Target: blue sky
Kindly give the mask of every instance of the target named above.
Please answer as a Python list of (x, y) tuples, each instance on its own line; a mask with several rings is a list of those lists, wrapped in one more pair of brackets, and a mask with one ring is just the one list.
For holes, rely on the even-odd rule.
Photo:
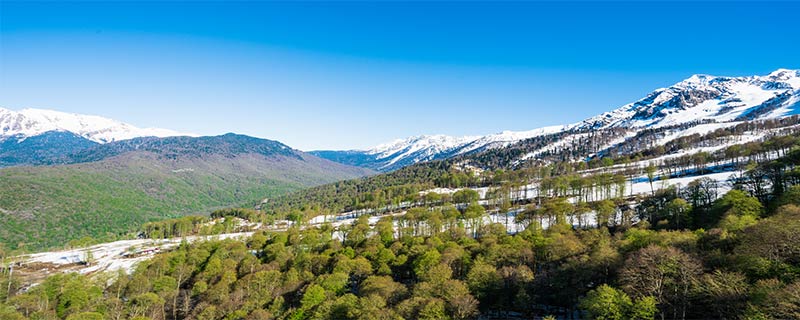
[(649, 2), (443, 3), (220, 2), (0, 2), (0, 106), (12, 109), (31, 107), (100, 115), (145, 127), (152, 126), (202, 134), (234, 132), (278, 140), (303, 150), (364, 148), (396, 138), (424, 134), (475, 135), (574, 122), (636, 100), (656, 88), (667, 86), (696, 73), (731, 75), (765, 74), (777, 68), (800, 68), (800, 27), (797, 22), (800, 3)]

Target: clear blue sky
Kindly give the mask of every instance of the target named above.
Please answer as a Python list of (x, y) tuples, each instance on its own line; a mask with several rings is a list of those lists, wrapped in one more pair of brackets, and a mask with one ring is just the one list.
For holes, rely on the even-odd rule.
[(800, 4), (791, 2), (625, 3), (580, 2), (576, 3), (352, 3), (187, 2), (105, 3), (19, 2), (1, 1), (0, 6), (0, 106), (12, 109), (31, 107), (107, 116), (140, 126), (161, 127), (202, 134), (241, 133), (278, 140), (303, 150), (364, 148), (399, 137), (423, 134), (473, 135), (575, 122), (640, 98), (655, 88), (667, 86), (696, 73), (724, 75), (765, 74), (777, 68), (800, 68)]

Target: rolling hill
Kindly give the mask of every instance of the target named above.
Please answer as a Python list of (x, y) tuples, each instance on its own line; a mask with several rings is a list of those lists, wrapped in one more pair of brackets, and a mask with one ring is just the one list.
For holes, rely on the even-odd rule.
[(92, 145), (69, 154), (53, 157), (65, 165), (15, 166), (0, 169), (0, 238), (0, 242), (12, 248), (21, 247), (32, 249), (62, 246), (69, 240), (87, 236), (110, 239), (129, 231), (145, 222), (188, 214), (204, 214), (216, 208), (238, 205), (251, 206), (266, 198), (307, 187), (372, 174), (371, 170), (343, 165), (295, 150), (279, 142), (232, 134), (212, 137), (193, 137), (181, 136), (161, 138), (145, 137)]

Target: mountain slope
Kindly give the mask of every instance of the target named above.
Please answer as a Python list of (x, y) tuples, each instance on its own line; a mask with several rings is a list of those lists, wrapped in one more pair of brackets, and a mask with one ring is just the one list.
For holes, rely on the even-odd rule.
[(698, 121), (724, 122), (772, 118), (793, 113), (792, 107), (798, 102), (798, 90), (800, 90), (800, 70), (779, 69), (766, 76), (734, 77), (721, 77), (705, 75), (695, 75), (670, 87), (656, 90), (640, 100), (617, 109), (588, 119), (572, 126), (595, 128), (622, 127), (636, 128), (669, 126)]
[(366, 150), (312, 152), (324, 158), (383, 171), (390, 171), (417, 162), (451, 158), (456, 156), (511, 146), (532, 139), (537, 139), (553, 135), (558, 135), (559, 139), (551, 141), (552, 146), (544, 145), (524, 155), (524, 160), (536, 157), (543, 152), (580, 141), (590, 135), (592, 130), (617, 128), (619, 143), (634, 136), (641, 130), (671, 127), (687, 127), (694, 123), (710, 122), (735, 124), (740, 121), (775, 118), (795, 113), (800, 102), (800, 70), (779, 69), (765, 76), (733, 77), (718, 77), (706, 75), (695, 75), (668, 88), (658, 89), (639, 100), (609, 112), (569, 125), (548, 127), (522, 132), (506, 132), (484, 136), (468, 137), (453, 137), (442, 135), (413, 137), (406, 139), (401, 139)]
[(140, 128), (118, 121), (98, 116), (75, 114), (49, 110), (33, 109), (25, 109), (16, 111), (0, 108), (0, 167), (19, 165), (43, 165), (69, 163), (68, 155), (93, 147), (100, 144), (142, 137), (156, 137), (189, 136), (171, 130), (154, 128)]
[(112, 238), (119, 233), (126, 233), (145, 222), (188, 214), (203, 214), (215, 208), (243, 205), (251, 206), (263, 199), (307, 187), (372, 174), (370, 170), (342, 165), (295, 150), (278, 142), (231, 134), (221, 136), (193, 138), (189, 137), (140, 138), (93, 146), (71, 156), (74, 164), (50, 166), (21, 166), (0, 169), (0, 238), (0, 242), (12, 247), (43, 248), (63, 245), (66, 241), (88, 235), (101, 238)]
[(51, 131), (30, 137), (26, 137), (22, 135), (18, 135), (10, 136), (0, 140), (0, 167), (28, 164), (33, 165), (51, 164), (63, 161), (65, 155), (81, 151), (98, 145), (98, 143), (75, 134), (71, 132), (61, 131)]

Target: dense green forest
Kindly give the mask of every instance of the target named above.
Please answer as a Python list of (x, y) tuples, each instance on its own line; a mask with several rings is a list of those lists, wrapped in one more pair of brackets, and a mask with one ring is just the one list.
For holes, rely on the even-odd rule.
[[(800, 161), (800, 151), (795, 150), (780, 158), (751, 168), (728, 192), (715, 200), (710, 182), (699, 180), (683, 189), (667, 188), (641, 199), (633, 211), (621, 201), (607, 199), (586, 203), (596, 211), (601, 226), (580, 228), (567, 223), (570, 216), (583, 209), (556, 195), (542, 204), (529, 206), (516, 220), (528, 224), (524, 231), (510, 235), (503, 224), (485, 224), (486, 207), (475, 204), (475, 194), (459, 194), (459, 198), (474, 204), (460, 208), (436, 205), (417, 207), (403, 216), (383, 218), (371, 227), (365, 214), (353, 226), (309, 228), (293, 227), (284, 232), (259, 231), (245, 243), (231, 240), (187, 243), (140, 264), (133, 273), (90, 277), (75, 274), (53, 275), (40, 285), (22, 291), (13, 275), (0, 282), (7, 290), (0, 294), (0, 317), (7, 319), (467, 319), (479, 317), (516, 318), (543, 317), (613, 319), (790, 319), (800, 317), (800, 185), (794, 168)], [(260, 219), (259, 213), (245, 210), (218, 211), (214, 216)], [(545, 230), (539, 222), (543, 217), (554, 222)], [(604, 216), (630, 215), (632, 219), (608, 219)]]

